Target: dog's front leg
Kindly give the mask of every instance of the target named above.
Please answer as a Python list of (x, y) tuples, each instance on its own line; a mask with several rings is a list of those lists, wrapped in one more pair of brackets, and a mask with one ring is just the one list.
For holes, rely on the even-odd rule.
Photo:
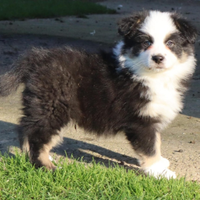
[(148, 135), (143, 135), (143, 134), (135, 136), (135, 134), (131, 134), (131, 133), (130, 129), (126, 134), (127, 138), (131, 143), (139, 158), (139, 162), (142, 169), (145, 173), (151, 176), (158, 178), (164, 177), (168, 179), (172, 178), (176, 178), (176, 173), (168, 169), (169, 165), (170, 165), (169, 161), (161, 156), (161, 150), (160, 146), (161, 146), (160, 134), (158, 133), (154, 133), (153, 131)]

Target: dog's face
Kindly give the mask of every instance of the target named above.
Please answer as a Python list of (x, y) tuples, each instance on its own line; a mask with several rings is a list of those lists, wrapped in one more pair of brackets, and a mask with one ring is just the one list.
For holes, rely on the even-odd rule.
[(180, 63), (185, 62), (189, 56), (193, 55), (193, 44), (197, 35), (196, 31), (186, 20), (181, 18), (177, 15), (173, 13), (154, 11), (145, 12), (132, 16), (122, 19), (119, 23), (119, 32), (124, 38), (123, 42), (119, 44), (115, 50), (121, 52), (118, 52), (119, 58), (120, 61), (124, 62), (125, 67), (134, 68), (131, 70), (138, 71), (142, 71), (157, 72), (164, 71), (173, 67)]

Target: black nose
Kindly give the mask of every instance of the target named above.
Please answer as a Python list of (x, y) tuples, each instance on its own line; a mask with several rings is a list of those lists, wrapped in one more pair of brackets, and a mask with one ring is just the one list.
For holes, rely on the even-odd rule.
[(152, 56), (152, 59), (155, 63), (160, 64), (164, 59), (165, 58), (161, 55), (156, 55)]

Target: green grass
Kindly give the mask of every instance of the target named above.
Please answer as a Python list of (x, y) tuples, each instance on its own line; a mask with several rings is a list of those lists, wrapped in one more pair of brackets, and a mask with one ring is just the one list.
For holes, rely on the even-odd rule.
[(57, 17), (69, 15), (78, 15), (93, 14), (112, 13), (116, 13), (116, 11), (114, 10), (109, 9), (103, 6), (90, 2), (86, 0), (0, 0), (0, 20), (22, 19), (31, 18), (44, 18)]
[(65, 199), (78, 200), (102, 200), (106, 199), (113, 200), (161, 200), (165, 199), (170, 200), (181, 200), (200, 199), (200, 185), (196, 182), (188, 182), (183, 178), (179, 180), (170, 180), (162, 179), (158, 180), (140, 175), (137, 176), (134, 172), (130, 170), (128, 171), (121, 167), (117, 166), (114, 168), (107, 168), (94, 162), (90, 165), (86, 166), (85, 163), (75, 161), (70, 163), (65, 159), (59, 161), (58, 168), (63, 167), (54, 172), (41, 169), (35, 169), (26, 158), (25, 155), (16, 154), (17, 157), (1, 156), (0, 167), (0, 200), (8, 200), (12, 199), (16, 200), (29, 199), (41, 200), (54, 199), (61, 200)]

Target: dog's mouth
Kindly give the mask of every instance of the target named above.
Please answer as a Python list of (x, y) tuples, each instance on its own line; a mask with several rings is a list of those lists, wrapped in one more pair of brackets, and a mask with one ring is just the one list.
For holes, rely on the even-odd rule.
[(159, 65), (154, 68), (158, 69), (165, 69), (167, 68), (163, 65)]
[(157, 65), (152, 65), (148, 67), (148, 69), (154, 71), (152, 70), (157, 70), (155, 71), (160, 70), (166, 70), (167, 69), (165, 65), (163, 64), (155, 64)]

